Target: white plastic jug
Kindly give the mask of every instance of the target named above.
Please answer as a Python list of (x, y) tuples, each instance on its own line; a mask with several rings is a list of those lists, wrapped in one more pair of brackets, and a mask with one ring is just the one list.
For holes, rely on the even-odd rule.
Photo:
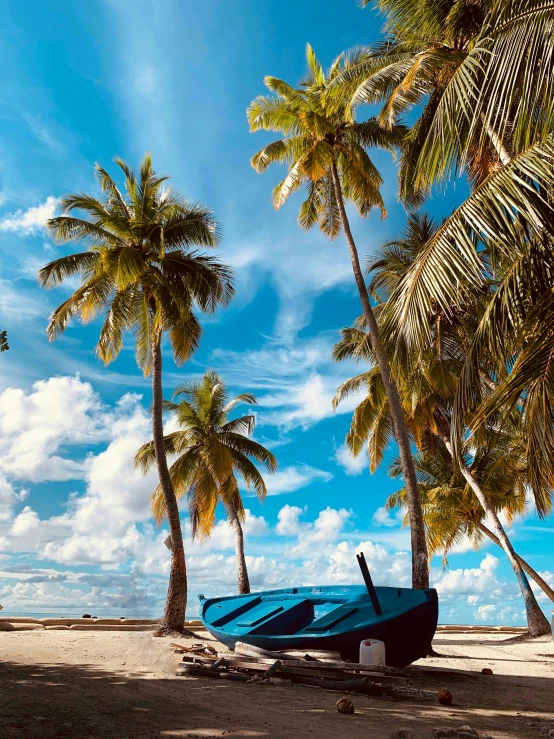
[(361, 664), (372, 665), (378, 665), (385, 666), (385, 644), (381, 641), (373, 639), (369, 639), (367, 640), (363, 640), (360, 644), (359, 661)]

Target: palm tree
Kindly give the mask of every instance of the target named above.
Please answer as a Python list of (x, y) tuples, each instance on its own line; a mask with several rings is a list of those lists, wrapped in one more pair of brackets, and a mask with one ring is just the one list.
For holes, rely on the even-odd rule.
[[(263, 465), (268, 472), (273, 473), (277, 466), (276, 458), (266, 448), (248, 437), (255, 427), (255, 415), (245, 415), (232, 420), (228, 418), (230, 412), (241, 403), (256, 405), (256, 398), (250, 393), (243, 393), (232, 399), (219, 375), (209, 369), (200, 382), (182, 383), (175, 391), (174, 398), (182, 397), (179, 402), (163, 401), (164, 410), (170, 413), (180, 429), (163, 437), (163, 442), (166, 456), (176, 457), (170, 469), (170, 477), (178, 500), (187, 495), (193, 538), (198, 534), (201, 538), (209, 536), (215, 522), (215, 513), (218, 502), (222, 503), (235, 534), (238, 592), (242, 594), (251, 592), (244, 552), (244, 537), (241, 523), (245, 515), (236, 475), (242, 477), (248, 489), (253, 488), (261, 502), (266, 496), (266, 486), (262, 476), (252, 460)], [(153, 442), (148, 442), (137, 452), (136, 463), (146, 472), (155, 464), (156, 454)], [(162, 488), (158, 486), (152, 497), (152, 512), (158, 525), (168, 514)]]
[[(395, 373), (409, 427), (418, 449), (441, 442), (491, 522), (518, 580), (526, 608), (530, 634), (537, 635), (550, 632), (550, 627), (533, 594), (514, 549), (498, 517), (497, 510), (478, 478), (476, 465), (483, 450), (499, 444), (499, 421), (484, 426), (470, 439), (476, 450), (472, 458), (468, 453), (456, 454), (452, 440), (452, 411), (460, 374), (465, 362), (465, 352), (475, 329), (483, 294), (476, 291), (471, 302), (448, 318), (438, 310), (429, 320), (430, 341), (425, 347), (395, 363)], [(346, 441), (352, 452), (357, 455), (367, 441), (373, 471), (382, 459), (390, 434), (390, 412), (379, 371), (376, 367), (347, 381), (339, 388), (333, 402), (335, 406), (348, 395), (366, 386), (367, 396), (356, 408)], [(426, 217), (411, 216), (403, 236), (383, 246), (380, 260), (369, 265), (375, 273), (369, 287), (377, 299), (389, 299), (378, 307), (379, 314), (386, 312), (389, 302), (404, 274), (409, 271), (437, 227)], [(350, 358), (371, 360), (372, 350), (364, 331), (355, 328), (342, 331), (343, 338), (335, 348), (334, 355), (337, 360)], [(534, 495), (538, 509), (551, 510), (551, 485), (546, 481), (542, 488), (525, 464), (525, 480)], [(482, 362), (474, 377), (474, 393), (480, 395), (495, 382), (490, 372), (490, 365)], [(513, 409), (505, 422), (517, 428), (521, 413)], [(467, 427), (462, 427), (458, 444), (467, 445)], [(497, 360), (494, 366), (496, 377), (502, 373), (502, 363)], [(464, 418), (471, 417), (472, 407), (468, 405)], [(390, 337), (386, 331), (383, 337), (390, 342)]]
[(1, 332), (0, 330), (0, 352), (4, 352), (9, 350), (8, 339), (6, 330), (2, 330)]
[(265, 85), (274, 95), (257, 97), (251, 104), (247, 113), (251, 131), (272, 130), (280, 132), (283, 138), (268, 144), (252, 158), (251, 163), (255, 171), (262, 172), (272, 163), (287, 163), (288, 175), (273, 191), (274, 206), (279, 209), (292, 193), (305, 186), (308, 197), (301, 206), (298, 221), (301, 228), (310, 229), (317, 223), (324, 234), (334, 240), (342, 229), (347, 243), (365, 320), (369, 328), (372, 344), (384, 383), (408, 492), (412, 551), (412, 585), (417, 588), (428, 588), (429, 576), (423, 519), (408, 434), (397, 389), (392, 375), (388, 358), (379, 336), (379, 329), (370, 301), (344, 202), (352, 201), (361, 217), (367, 217), (375, 205), (385, 214), (384, 206), (379, 190), (382, 180), (366, 151), (374, 146), (392, 150), (401, 143), (405, 130), (402, 126), (392, 126), (385, 131), (374, 118), (361, 123), (355, 120), (352, 105), (333, 82), (344, 71), (347, 64), (342, 55), (335, 60), (326, 75), (311, 46), (307, 44), (308, 75), (297, 89), (274, 77), (265, 77)]
[[(194, 312), (195, 308), (208, 313), (228, 303), (233, 294), (231, 271), (216, 259), (197, 252), (195, 246), (215, 247), (219, 241), (219, 229), (211, 211), (200, 204), (191, 202), (163, 184), (168, 178), (158, 176), (152, 168), (151, 156), (146, 154), (137, 174), (121, 159), (114, 160), (124, 174), (125, 192), (121, 192), (109, 174), (97, 164), (95, 169), (101, 192), (100, 198), (85, 194), (68, 195), (61, 201), (65, 214), (48, 221), (49, 232), (61, 243), (76, 241), (88, 246), (86, 251), (65, 256), (46, 265), (39, 271), (39, 283), (45, 287), (54, 287), (76, 274), (81, 276), (81, 286), (52, 313), (47, 331), (50, 341), (63, 333), (71, 319), (80, 318), (84, 323), (104, 315), (96, 352), (105, 365), (114, 360), (122, 348), (123, 334), (130, 329), (135, 337), (137, 363), (146, 376), (152, 375), (152, 425), (156, 460), (173, 542), (168, 595), (159, 633), (182, 632), (187, 598), (186, 564), (177, 502), (169, 473), (163, 442), (162, 395), (162, 338), (168, 336), (175, 362), (180, 366), (197, 347), (202, 329)], [(88, 218), (69, 215), (75, 210), (83, 212)]]
[[(443, 551), (443, 563), (447, 564), (447, 553), (467, 536), (477, 549), (485, 536), (502, 549), (501, 543), (497, 536), (486, 526), (484, 512), (480, 505), (475, 505), (473, 494), (449, 455), (436, 444), (432, 450), (428, 449), (414, 455), (426, 526), (427, 540), (430, 557)], [(506, 514), (509, 523), (526, 511), (526, 488), (519, 468), (523, 460), (521, 443), (515, 446), (509, 440), (508, 434), (499, 440), (496, 436), (494, 447), (480, 453), (473, 467), (490, 501)], [(528, 576), (532, 578), (550, 600), (554, 601), (554, 591), (544, 580), (520, 555), (516, 554), (517, 559)], [(406, 491), (402, 488), (388, 497), (385, 506), (387, 510), (406, 507)], [(401, 467), (396, 460), (389, 467), (389, 474), (394, 478), (401, 477)]]
[(407, 203), (417, 203), (434, 187), (463, 173), (469, 176), (474, 188), (468, 199), (440, 226), (396, 288), (389, 305), (390, 324), (396, 326), (396, 344), (402, 352), (405, 342), (419, 349), (429, 341), (429, 318), (437, 309), (449, 317), (472, 291), (482, 289), (491, 279), (497, 281), (497, 289), (489, 294), (490, 302), (476, 330), (461, 379), (452, 420), (458, 427), (452, 437), (454, 452), (482, 355), (495, 353), (511, 371), (483, 401), (473, 421), (473, 427), (521, 402), (528, 441), (527, 458), (536, 489), (553, 484), (554, 414), (554, 327), (554, 297), (549, 289), (554, 271), (554, 170), (551, 165), (554, 155), (554, 17), (551, 0), (502, 0), (432, 3), (421, 0), (379, 0), (376, 4), (386, 15), (393, 38), (379, 49), (352, 55), (350, 79), (340, 79), (358, 102), (381, 99), (386, 102), (379, 119), (391, 122), (412, 104), (425, 104), (420, 118), (405, 140), (400, 190)]

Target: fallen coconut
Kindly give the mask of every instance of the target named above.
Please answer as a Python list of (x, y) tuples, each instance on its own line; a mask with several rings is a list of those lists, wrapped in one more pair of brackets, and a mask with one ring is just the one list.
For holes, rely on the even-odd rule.
[(342, 714), (354, 714), (355, 710), (353, 702), (347, 698), (343, 697), (337, 701), (336, 706), (338, 712)]

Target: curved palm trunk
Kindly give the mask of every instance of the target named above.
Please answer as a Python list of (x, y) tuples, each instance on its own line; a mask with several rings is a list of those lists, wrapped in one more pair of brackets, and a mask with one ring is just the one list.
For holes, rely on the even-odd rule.
[(546, 617), (540, 608), (509, 538), (506, 533), (495, 511), (468, 468), (459, 460), (455, 457), (449, 436), (440, 431), (440, 436), (453, 460), (457, 463), (464, 478), (475, 494), (481, 506), (493, 524), (494, 530), (501, 546), (509, 560), (518, 581), (524, 602), (527, 616), (529, 634), (533, 637), (550, 634), (551, 628)]
[(178, 506), (169, 472), (163, 440), (161, 335), (157, 335), (153, 340), (152, 389), (153, 396), (152, 409), (152, 420), (153, 440), (160, 483), (163, 493), (172, 542), (170, 578), (166, 603), (160, 626), (160, 631), (168, 633), (175, 631), (183, 633), (187, 598), (187, 579), (185, 557)]
[[(554, 602), (554, 590), (546, 582), (521, 556), (516, 553), (516, 557), (524, 571), (531, 577), (547, 596), (550, 600)], [(477, 528), (500, 547), (503, 547), (498, 537), (487, 527), (479, 521), (473, 521)]]
[(483, 114), (481, 114), (481, 120), (489, 139), (499, 158), (501, 163), (503, 166), (507, 164), (511, 161), (511, 157), (504, 146), (498, 135), (487, 122)]
[(411, 538), (412, 564), (412, 588), (425, 589), (429, 587), (429, 574), (428, 557), (423, 514), (408, 433), (398, 391), (392, 375), (389, 360), (380, 340), (377, 322), (371, 306), (363, 274), (360, 266), (358, 253), (351, 231), (343, 200), (341, 183), (335, 161), (332, 164), (332, 174), (340, 216), (350, 254), (354, 274), (365, 318), (370, 332), (371, 344), (376, 356), (383, 381), (393, 423), (395, 438), (398, 446), (403, 472), (407, 496)]
[(244, 536), (241, 523), (234, 507), (231, 503), (224, 503), (229, 522), (234, 531), (235, 537), (235, 549), (237, 568), (237, 590), (239, 594), (246, 594), (250, 593), (250, 586), (248, 573), (244, 551)]

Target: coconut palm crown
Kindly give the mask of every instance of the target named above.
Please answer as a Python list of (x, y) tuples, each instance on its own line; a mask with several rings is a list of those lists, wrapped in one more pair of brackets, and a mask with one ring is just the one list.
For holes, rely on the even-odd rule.
[(333, 88), (332, 83), (344, 69), (345, 62), (343, 54), (336, 58), (326, 75), (312, 48), (308, 43), (306, 50), (308, 73), (297, 89), (279, 79), (269, 76), (265, 77), (265, 85), (273, 94), (269, 96), (258, 96), (246, 111), (251, 131), (268, 130), (280, 132), (284, 137), (267, 145), (252, 158), (251, 163), (256, 172), (265, 171), (272, 163), (285, 163), (288, 168), (287, 176), (273, 189), (273, 202), (276, 209), (281, 207), (291, 194), (303, 187), (307, 189), (307, 196), (299, 211), (298, 222), (302, 228), (309, 229), (316, 225), (331, 239), (339, 235), (342, 226), (337, 200), (333, 166), (337, 169), (344, 199), (352, 202), (362, 217), (366, 217), (374, 207), (378, 207), (384, 216), (386, 211), (380, 192), (382, 178), (367, 152), (368, 148), (377, 147), (392, 151), (399, 146), (406, 131), (404, 126), (396, 125), (385, 131), (374, 118), (364, 122), (356, 122), (353, 107), (345, 96), (341, 96), (340, 88)]
[[(177, 387), (171, 401), (164, 400), (163, 408), (177, 423), (179, 429), (164, 436), (164, 446), (168, 456), (177, 457), (170, 470), (177, 499), (187, 496), (191, 514), (192, 534), (201, 538), (209, 536), (215, 522), (215, 512), (218, 502), (231, 502), (241, 519), (245, 517), (236, 475), (242, 477), (248, 489), (253, 489), (261, 501), (265, 498), (267, 491), (263, 477), (251, 459), (260, 464), (271, 474), (276, 470), (277, 461), (274, 455), (262, 445), (249, 437), (255, 426), (256, 415), (250, 414), (229, 420), (229, 413), (240, 404), (256, 405), (256, 397), (249, 393), (242, 393), (231, 399), (227, 388), (218, 374), (209, 369), (200, 381), (184, 382)], [(146, 473), (155, 463), (155, 452), (152, 441), (139, 448), (135, 461)], [(159, 486), (152, 495), (152, 513), (159, 525), (166, 515), (164, 500)]]
[[(51, 219), (46, 226), (58, 242), (79, 242), (88, 247), (86, 251), (65, 256), (46, 265), (39, 271), (39, 282), (44, 287), (54, 287), (77, 274), (81, 275), (81, 284), (73, 294), (52, 313), (47, 330), (50, 340), (64, 332), (70, 320), (77, 317), (87, 324), (101, 314), (105, 315), (96, 352), (106, 364), (114, 360), (122, 349), (124, 331), (131, 330), (135, 337), (138, 366), (147, 374), (151, 371), (153, 338), (168, 333), (176, 363), (182, 364), (198, 345), (201, 329), (193, 310), (194, 306), (211, 313), (218, 305), (228, 303), (233, 294), (231, 271), (213, 257), (200, 254), (193, 246), (216, 247), (220, 239), (220, 230), (211, 210), (200, 204), (189, 201), (165, 185), (168, 178), (157, 176), (152, 167), (151, 157), (147, 153), (137, 174), (121, 159), (115, 159), (125, 178), (125, 192), (121, 192), (112, 177), (98, 164), (95, 170), (102, 194), (100, 198), (78, 193), (62, 198), (61, 205), (64, 215)], [(75, 211), (84, 213), (88, 218), (70, 215)]]

